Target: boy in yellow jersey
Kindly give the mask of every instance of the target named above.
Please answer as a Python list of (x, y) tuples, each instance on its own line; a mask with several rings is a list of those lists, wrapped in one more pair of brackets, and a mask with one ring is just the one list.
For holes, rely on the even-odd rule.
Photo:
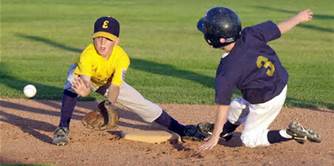
[(64, 91), (62, 99), (61, 114), (60, 122), (58, 128), (54, 131), (53, 144), (60, 145), (64, 145), (68, 143), (69, 125), (78, 96), (87, 96), (94, 91), (105, 96), (113, 105), (117, 102), (140, 116), (145, 122), (155, 122), (178, 134), (182, 137), (189, 137), (200, 140), (206, 137), (193, 125), (182, 125), (164, 111), (156, 104), (146, 99), (136, 90), (125, 82), (123, 81), (130, 62), (128, 55), (119, 44), (119, 39), (120, 27), (119, 23), (115, 18), (109, 17), (101, 17), (96, 20), (94, 26), (93, 43), (88, 45), (81, 54), (78, 62), (72, 65), (68, 71), (67, 80), (64, 87)]

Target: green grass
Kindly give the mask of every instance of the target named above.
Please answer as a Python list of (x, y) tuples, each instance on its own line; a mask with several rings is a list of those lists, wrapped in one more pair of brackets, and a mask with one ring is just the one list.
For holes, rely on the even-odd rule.
[(334, 7), (329, 0), (316, 1), (311, 0), (297, 1), (281, 1), (269, 0), (249, 1), (243, 0), (229, 1), (171, 0), (167, 1), (145, 0), (120, 0), (106, 1), (98, 0), (92, 1), (74, 0), (70, 1), (64, 0), (51, 1), (47, 0), (1, 0), (1, 39), (0, 96), (14, 98), (23, 97), (22, 89), (25, 84), (32, 83), (36, 85), (38, 89), (37, 99), (60, 99), (67, 69), (70, 64), (76, 60), (81, 51), (90, 41), (90, 37), (95, 19), (104, 15), (115, 16), (121, 22), (121, 44), (131, 57), (132, 61), (126, 80), (137, 89), (146, 97), (158, 103), (199, 103), (212, 104), (214, 100), (214, 76), (221, 52), (209, 48), (196, 28), (197, 21), (211, 6), (224, 5), (232, 8), (239, 14), (244, 26), (252, 25), (270, 19), (277, 22), (287, 19), (301, 9), (310, 8), (315, 12), (315, 17), (312, 22), (298, 26), (278, 40), (271, 43), (290, 74), (287, 105), (306, 107), (326, 107), (334, 110), (334, 51), (333, 47), (334, 31)]

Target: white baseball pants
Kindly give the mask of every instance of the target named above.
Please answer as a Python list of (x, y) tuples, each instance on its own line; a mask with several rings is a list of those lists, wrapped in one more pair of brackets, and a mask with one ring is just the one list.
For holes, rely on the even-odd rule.
[[(131, 111), (132, 111), (141, 117), (144, 121), (148, 122), (152, 122), (158, 118), (161, 115), (162, 111), (161, 107), (154, 103), (146, 99), (135, 89), (126, 83), (124, 81), (120, 88), (120, 94), (119, 94), (117, 102)], [(67, 79), (64, 88), (73, 92), (71, 81), (72, 83), (74, 77), (74, 73), (73, 73), (76, 66), (74, 63), (69, 69), (67, 75)], [(95, 92), (99, 87), (94, 85), (92, 88)], [(107, 90), (104, 94), (104, 96), (107, 96), (108, 92)]]
[(242, 98), (235, 99), (231, 102), (229, 111), (228, 115), (228, 119), (231, 123), (236, 124), (244, 124), (244, 128), (241, 135), (241, 139), (244, 145), (251, 148), (259, 146), (266, 146), (270, 145), (267, 136), (269, 130), (268, 129), (269, 126), (274, 120), (280, 112), (282, 108), (285, 101), (287, 90), (287, 86), (286, 86), (279, 95), (268, 101), (264, 103), (256, 104), (252, 104)]

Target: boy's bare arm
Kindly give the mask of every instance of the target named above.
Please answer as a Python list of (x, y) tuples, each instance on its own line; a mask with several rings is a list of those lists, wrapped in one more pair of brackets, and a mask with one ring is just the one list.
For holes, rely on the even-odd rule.
[(227, 120), (228, 113), (229, 107), (229, 105), (218, 105), (217, 107), (217, 111), (216, 120), (214, 126), (213, 132), (210, 138), (203, 144), (199, 147), (200, 152), (201, 151), (205, 150), (209, 150), (213, 148), (218, 142), (220, 137), (220, 132), (221, 134), (224, 125)]
[(311, 20), (312, 20), (313, 14), (313, 13), (310, 9), (306, 9), (306, 10), (301, 11), (296, 15), (285, 21), (278, 23), (278, 27), (282, 35), (283, 34), (287, 32), (297, 25), (301, 23), (307, 22)]

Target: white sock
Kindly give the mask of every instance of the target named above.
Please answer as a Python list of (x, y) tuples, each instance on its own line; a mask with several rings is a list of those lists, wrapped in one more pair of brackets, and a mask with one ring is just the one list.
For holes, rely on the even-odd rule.
[(279, 133), (282, 137), (290, 139), (288, 138), (292, 138), (292, 135), (291, 137), (288, 133), (287, 135), (286, 129), (283, 129), (279, 131)]

